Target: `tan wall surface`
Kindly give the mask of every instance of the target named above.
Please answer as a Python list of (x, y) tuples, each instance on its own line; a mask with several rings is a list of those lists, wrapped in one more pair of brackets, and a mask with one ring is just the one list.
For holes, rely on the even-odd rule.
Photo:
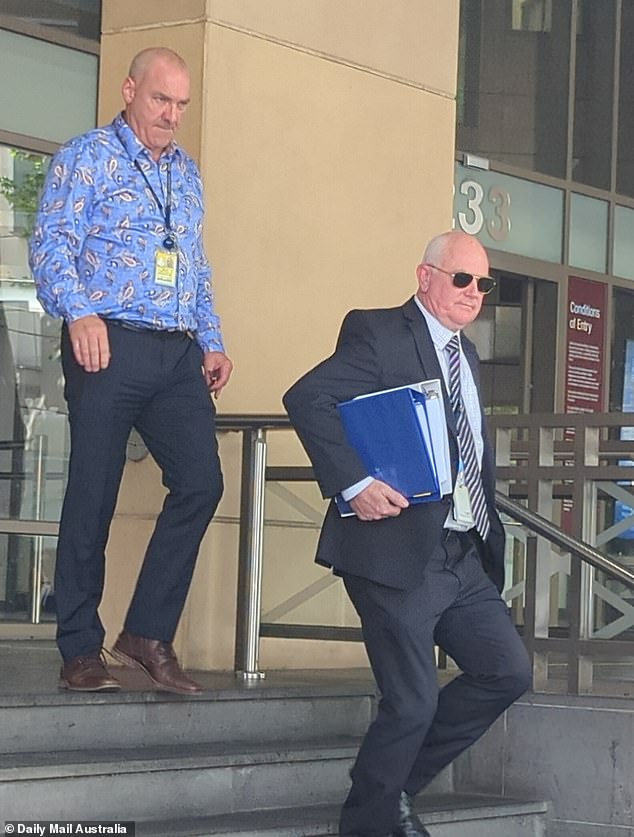
[[(233, 379), (218, 402), (221, 412), (281, 412), (281, 395), (292, 381), (333, 349), (339, 324), (348, 308), (400, 304), (414, 292), (416, 265), (428, 237), (451, 226), (458, 0), (440, 4), (427, 0), (399, 0), (388, 5), (380, 0), (266, 0), (208, 0), (203, 13), (200, 2), (134, 4), (105, 0), (100, 117), (105, 122), (120, 108), (120, 86), (133, 52), (153, 44), (165, 44), (182, 53), (192, 69), (193, 95), (179, 140), (199, 161), (206, 191), (206, 247), (214, 268), (216, 297), (228, 350), (236, 365)], [(233, 662), (237, 565), (237, 517), (239, 509), (240, 439), (236, 433), (220, 439), (227, 494), (205, 539), (176, 645), (188, 665), (229, 669)], [(110, 540), (106, 598), (101, 610), (111, 639), (120, 628), (142, 553), (164, 493), (156, 467), (148, 460), (128, 465)], [(312, 563), (316, 530), (267, 528), (263, 610), (274, 612), (299, 590), (329, 577)], [(360, 644), (267, 640), (262, 643), (262, 665), (269, 667), (367, 664)], [(339, 581), (289, 613), (288, 621), (357, 623)], [(272, 434), (270, 461), (274, 464), (299, 464), (305, 457), (290, 434)], [(289, 504), (279, 497), (267, 497), (267, 514), (278, 520), (292, 517)]]
[(205, 20), (207, 0), (102, 0), (102, 30), (103, 34), (114, 33), (120, 33), (122, 30), (136, 28), (160, 30), (175, 22)]
[(428, 237), (450, 226), (452, 198), (454, 102), (403, 84), (221, 28), (211, 28), (207, 94), (211, 122), (207, 124), (202, 166), (206, 186), (208, 249), (216, 271), (216, 293), (229, 351), (236, 363), (235, 378), (220, 400), (223, 411), (279, 411), (281, 394), (300, 373), (332, 350), (342, 316), (352, 307), (400, 304), (415, 290), (415, 267)]
[(400, 0), (393, 2), (384, 0), (292, 0), (208, 0), (208, 19), (217, 23), (223, 22), (263, 36), (284, 41), (294, 48), (306, 48), (333, 59), (347, 61), (405, 80), (451, 97), (455, 95), (457, 63), (450, 58), (457, 53), (459, 0)]
[(178, 22), (208, 22), (242, 29), (251, 34), (287, 44), (291, 48), (311, 50), (331, 59), (349, 62), (414, 83), (453, 98), (455, 94), (457, 67), (454, 58), (457, 52), (459, 9), (459, 0), (399, 0), (392, 2), (385, 0), (177, 0), (103, 0), (102, 30), (106, 35), (127, 30), (149, 31), (152, 38), (161, 38), (169, 25)]

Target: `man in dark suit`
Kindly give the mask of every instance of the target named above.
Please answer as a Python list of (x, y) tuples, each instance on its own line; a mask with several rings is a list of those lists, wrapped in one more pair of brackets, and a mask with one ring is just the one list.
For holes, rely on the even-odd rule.
[[(367, 732), (351, 773), (352, 786), (341, 813), (340, 834), (358, 837), (408, 837), (429, 834), (414, 811), (411, 798), (488, 729), (492, 722), (530, 686), (530, 664), (501, 595), (504, 582), (504, 532), (494, 506), (494, 463), (479, 396), (479, 363), (474, 345), (460, 332), (479, 315), (484, 295), (494, 287), (485, 250), (476, 239), (461, 232), (447, 232), (431, 240), (417, 269), (417, 295), (401, 306), (391, 309), (353, 310), (344, 319), (335, 352), (294, 384), (283, 399), (289, 416), (311, 460), (324, 497), (342, 494), (356, 514), (342, 518), (332, 501), (327, 511), (316, 559), (341, 576), (361, 620), (365, 645), (381, 696), (377, 716)], [(442, 380), (454, 490), (437, 502), (413, 504), (383, 481), (371, 478), (346, 436), (335, 405), (354, 396), (431, 379)], [(438, 691), (434, 651), (435, 643), (449, 654), (463, 673)]]

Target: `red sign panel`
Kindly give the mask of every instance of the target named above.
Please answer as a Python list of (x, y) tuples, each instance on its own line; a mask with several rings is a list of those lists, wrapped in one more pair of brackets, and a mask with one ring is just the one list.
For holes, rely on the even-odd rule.
[(605, 323), (607, 296), (607, 286), (603, 283), (570, 276), (568, 286), (568, 321), (566, 347), (565, 392), (565, 413), (587, 413), (602, 412), (604, 408), (604, 385)]
[[(605, 323), (607, 296), (607, 286), (603, 283), (570, 276), (568, 285), (567, 326), (565, 379), (565, 412), (575, 414), (601, 412), (604, 408), (604, 385)], [(572, 516), (572, 501), (565, 500), (562, 505), (561, 525), (564, 531), (571, 532)], [(563, 437), (570, 442), (574, 437), (574, 430), (566, 427)]]

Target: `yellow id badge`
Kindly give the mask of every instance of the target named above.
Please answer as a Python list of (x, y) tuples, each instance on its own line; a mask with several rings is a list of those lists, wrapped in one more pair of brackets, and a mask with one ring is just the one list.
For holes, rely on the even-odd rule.
[(155, 270), (154, 279), (156, 284), (166, 287), (175, 287), (177, 281), (178, 259), (178, 253), (161, 249), (157, 249), (155, 256)]

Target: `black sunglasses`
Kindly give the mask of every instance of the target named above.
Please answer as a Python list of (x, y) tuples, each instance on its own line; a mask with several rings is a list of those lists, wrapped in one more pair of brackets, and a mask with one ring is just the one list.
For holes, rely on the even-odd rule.
[(488, 294), (496, 287), (496, 280), (489, 276), (476, 276), (470, 273), (463, 271), (453, 272), (448, 271), (433, 264), (429, 264), (429, 266), (451, 277), (455, 287), (462, 288), (468, 287), (474, 279), (476, 279), (478, 291), (483, 294)]

